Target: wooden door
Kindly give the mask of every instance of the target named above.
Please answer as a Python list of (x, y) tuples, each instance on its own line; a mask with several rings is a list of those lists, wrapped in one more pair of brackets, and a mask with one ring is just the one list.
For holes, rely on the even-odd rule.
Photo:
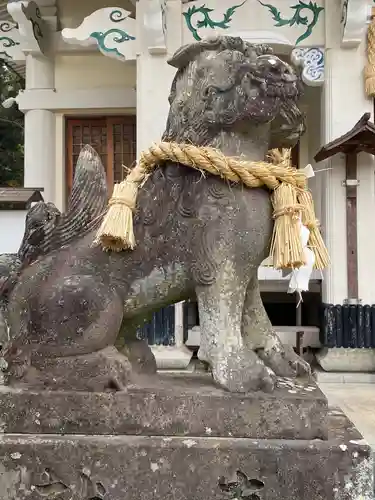
[(114, 182), (121, 182), (127, 174), (127, 168), (133, 167), (136, 160), (136, 124), (135, 117), (114, 117), (107, 120), (108, 141)]
[(126, 169), (123, 167), (131, 167), (134, 163), (136, 159), (136, 116), (123, 116), (113, 117), (108, 117), (66, 118), (66, 175), (67, 195), (71, 191), (76, 163), (81, 149), (85, 144), (89, 144), (97, 151), (101, 158), (106, 172), (109, 192), (112, 191), (114, 182), (122, 181), (126, 174)]

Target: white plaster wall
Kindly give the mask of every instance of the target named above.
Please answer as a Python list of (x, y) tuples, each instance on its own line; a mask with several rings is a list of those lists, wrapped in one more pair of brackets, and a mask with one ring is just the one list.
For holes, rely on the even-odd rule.
[(135, 10), (131, 0), (116, 0), (115, 2), (110, 0), (57, 0), (57, 4), (59, 15), (59, 20), (62, 28), (75, 28), (81, 23), (84, 17), (101, 8), (108, 7), (120, 7), (131, 12)]
[(0, 240), (0, 254), (7, 253), (16, 253), (18, 250), (24, 234), (26, 211), (22, 210), (0, 210), (0, 225), (2, 234), (2, 238)]
[[(136, 84), (136, 65), (135, 61), (122, 62), (112, 58), (106, 57), (99, 53), (87, 53), (79, 55), (72, 54), (66, 55), (57, 55), (55, 59), (55, 85), (57, 90), (68, 89), (102, 89), (103, 92), (107, 92), (112, 87), (124, 87), (135, 88)], [(123, 107), (123, 103), (119, 103), (119, 107)]]
[[(348, 49), (340, 48), (340, 6), (338, 2), (326, 2), (326, 39), (325, 80), (323, 98), (321, 143), (325, 144), (349, 131), (365, 112), (371, 112), (373, 117), (373, 101), (365, 96), (363, 74), (366, 58), (366, 33), (359, 47)], [(345, 162), (342, 156), (338, 155), (329, 160), (320, 164), (322, 168), (328, 168), (324, 175), (324, 190), (325, 218), (324, 222), (327, 245), (331, 255), (331, 266), (325, 274), (323, 293), (323, 300), (329, 303), (342, 303), (347, 297), (347, 286), (346, 217), (345, 188), (341, 185), (345, 177)], [(374, 159), (369, 155), (360, 155), (358, 165), (360, 185), (358, 189), (358, 235), (359, 297), (366, 303), (373, 303), (375, 299), (375, 267), (372, 263), (375, 256), (375, 240), (373, 236), (373, 216), (375, 207), (374, 190)]]
[(375, 268), (374, 264), (375, 254), (375, 240), (374, 233), (375, 223), (374, 219), (375, 209), (375, 179), (374, 158), (367, 154), (361, 154), (358, 158), (358, 168), (359, 172), (358, 176), (360, 183), (358, 190), (358, 262), (359, 296), (365, 304), (371, 304), (375, 303)]
[[(164, 130), (169, 109), (168, 98), (172, 81), (177, 70), (166, 63), (168, 59), (182, 44), (181, 22), (182, 16), (180, 1), (168, 1), (167, 18), (168, 29), (167, 36), (167, 54), (151, 55), (148, 50), (147, 41), (141, 34), (143, 23), (137, 23), (137, 37), (139, 41), (139, 54), (137, 60), (137, 150), (138, 154), (144, 149), (149, 147), (154, 142), (159, 141)], [(147, 11), (147, 2), (137, 2), (137, 19), (142, 19)]]

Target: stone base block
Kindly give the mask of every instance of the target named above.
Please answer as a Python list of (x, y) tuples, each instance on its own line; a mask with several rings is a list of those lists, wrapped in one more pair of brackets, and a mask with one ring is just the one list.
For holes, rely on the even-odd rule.
[(188, 349), (185, 345), (179, 346), (164, 346), (150, 345), (151, 350), (154, 355), (156, 361), (157, 369), (160, 370), (184, 370), (188, 368), (190, 362), (193, 355), (193, 352)]
[(375, 372), (375, 349), (367, 348), (323, 348), (316, 354), (316, 358), (323, 370), (330, 372)]
[(229, 393), (215, 387), (210, 376), (189, 374), (184, 376), (165, 374), (141, 379), (138, 385), (129, 386), (127, 391), (112, 393), (72, 392), (68, 391), (35, 391), (5, 388), (0, 388), (0, 431), (7, 433), (82, 434), (103, 434), (199, 436), (240, 437), (286, 439), (327, 439), (327, 399), (316, 385), (308, 381), (293, 382), (287, 379), (280, 379), (274, 392), (270, 394), (259, 392), (246, 395)]
[(315, 371), (315, 379), (318, 384), (370, 384), (375, 384), (375, 373), (351, 372), (328, 372), (318, 367)]
[(330, 437), (328, 441), (314, 440), (254, 440), (249, 438), (110, 436), (0, 435), (0, 500), (137, 500), (226, 500), (372, 500), (373, 488), (371, 451), (344, 416), (336, 413), (330, 417)]

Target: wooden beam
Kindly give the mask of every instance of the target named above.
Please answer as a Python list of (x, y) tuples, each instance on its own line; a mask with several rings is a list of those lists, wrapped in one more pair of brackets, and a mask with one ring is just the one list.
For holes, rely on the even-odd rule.
[(356, 153), (350, 153), (346, 155), (346, 215), (347, 237), (347, 271), (348, 293), (348, 299), (358, 299), (358, 255), (357, 232), (357, 157)]

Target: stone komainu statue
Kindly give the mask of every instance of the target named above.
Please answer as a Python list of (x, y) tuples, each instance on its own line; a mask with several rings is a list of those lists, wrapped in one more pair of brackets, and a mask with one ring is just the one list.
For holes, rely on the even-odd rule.
[[(136, 328), (153, 312), (169, 304), (195, 296), (198, 300), (201, 331), (199, 357), (210, 365), (215, 383), (231, 391), (272, 390), (275, 375), (289, 376), (310, 371), (308, 365), (289, 348), (284, 347), (273, 330), (260, 298), (257, 269), (269, 250), (273, 222), (269, 192), (264, 189), (247, 189), (201, 173), (179, 164), (166, 162), (152, 173), (138, 195), (134, 232), (138, 244), (135, 250), (117, 253), (104, 252), (92, 243), (107, 202), (104, 170), (96, 153), (89, 147), (84, 147), (78, 163), (71, 200), (67, 214), (53, 213), (50, 219), (36, 225), (33, 252), (7, 296), (7, 318), (11, 339), (3, 349), (9, 385), (24, 383), (34, 387), (100, 390), (124, 388), (140, 368), (135, 339)], [(303, 118), (297, 106), (300, 90), (299, 79), (290, 66), (271, 54), (267, 47), (248, 44), (239, 38), (221, 37), (181, 47), (169, 62), (177, 69), (170, 95), (170, 110), (163, 140), (216, 147), (228, 156), (244, 155), (248, 160), (263, 160), (269, 148), (293, 146), (304, 130)], [(142, 368), (155, 371), (155, 362), (150, 356)], [(113, 346), (126, 345), (121, 353)]]

